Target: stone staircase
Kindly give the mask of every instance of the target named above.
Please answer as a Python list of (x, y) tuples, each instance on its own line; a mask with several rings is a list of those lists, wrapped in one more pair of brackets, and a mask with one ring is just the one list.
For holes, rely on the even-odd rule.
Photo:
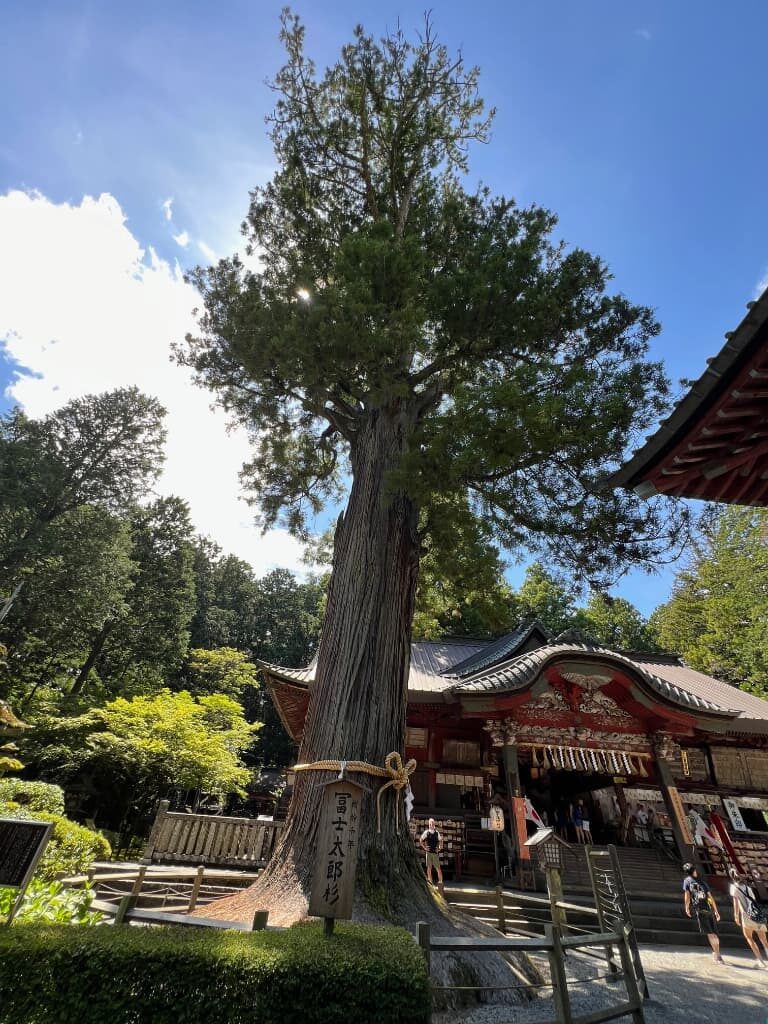
[[(708, 948), (705, 937), (699, 934), (695, 920), (689, 920), (684, 914), (682, 894), (682, 872), (679, 865), (659, 850), (643, 848), (619, 848), (618, 853), (638, 940), (642, 943)], [(532, 893), (506, 888), (501, 891), (479, 884), (449, 885), (445, 889), (446, 897), (451, 904), (497, 928), (503, 923), (506, 933), (540, 935), (551, 920), (549, 903), (546, 893)], [(584, 906), (584, 912), (570, 908), (566, 915), (570, 926), (596, 931), (596, 918), (587, 911), (593, 904), (585, 849), (576, 847), (573, 856), (567, 856), (563, 873), (565, 901), (575, 907)], [(719, 928), (723, 948), (747, 948), (740, 930), (734, 924), (728, 896), (716, 894), (722, 918)]]

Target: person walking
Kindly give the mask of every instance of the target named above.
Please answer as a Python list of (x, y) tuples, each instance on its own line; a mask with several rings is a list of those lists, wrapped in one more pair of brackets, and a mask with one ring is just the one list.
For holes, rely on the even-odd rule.
[[(756, 960), (756, 967), (768, 970), (768, 910), (761, 904), (757, 902), (755, 892), (744, 877), (739, 874), (735, 867), (730, 869), (731, 884), (728, 892), (732, 898), (735, 923), (742, 929), (742, 933)], [(765, 952), (765, 959), (758, 943), (758, 938)]]
[(442, 847), (442, 837), (436, 827), (435, 818), (429, 818), (427, 828), (420, 837), (420, 844), (426, 855), (426, 874), (428, 883), (432, 885), (432, 869), (436, 869), (438, 885), (443, 885), (443, 879), (439, 856), (439, 852)]
[(686, 915), (691, 919), (695, 913), (700, 934), (706, 935), (716, 963), (724, 963), (720, 954), (720, 942), (716, 924), (720, 921), (720, 914), (710, 889), (706, 882), (699, 878), (697, 869), (690, 862), (682, 866), (686, 876), (683, 883), (684, 905)]

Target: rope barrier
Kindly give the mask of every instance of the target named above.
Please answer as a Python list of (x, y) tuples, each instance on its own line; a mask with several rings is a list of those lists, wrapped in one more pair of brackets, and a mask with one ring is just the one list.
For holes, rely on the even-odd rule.
[(381, 816), (380, 803), (383, 792), (391, 787), (395, 790), (396, 825), (399, 829), (399, 801), (396, 795), (409, 786), (409, 778), (417, 768), (416, 759), (410, 759), (404, 764), (399, 753), (394, 751), (387, 754), (383, 768), (365, 761), (327, 759), (294, 766), (294, 771), (339, 771), (342, 778), (347, 771), (366, 774), (379, 778), (389, 779), (378, 789), (376, 798), (377, 814), (377, 832), (381, 833)]

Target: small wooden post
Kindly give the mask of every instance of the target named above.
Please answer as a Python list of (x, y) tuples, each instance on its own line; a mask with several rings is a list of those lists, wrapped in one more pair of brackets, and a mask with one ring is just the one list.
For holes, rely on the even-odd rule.
[(148, 865), (142, 864), (139, 869), (130, 894), (135, 905), (140, 895), (147, 870)]
[(133, 898), (131, 894), (127, 894), (121, 898), (114, 919), (114, 925), (121, 925), (124, 923), (124, 919), (127, 913), (133, 907)]
[(417, 941), (421, 949), (425, 958), (428, 976), (430, 974), (431, 966), (431, 931), (430, 924), (426, 922), (417, 922)]
[(563, 902), (563, 895), (562, 876), (559, 868), (551, 865), (546, 865), (545, 870), (546, 881), (550, 904), (552, 922), (555, 927), (559, 929), (563, 927), (567, 924), (567, 919), (565, 910), (561, 907), (556, 906), (559, 902)]
[(187, 907), (189, 913), (195, 908), (203, 882), (205, 869), (204, 865), (198, 866), (191, 890), (188, 908)]
[(266, 930), (267, 926), (269, 912), (265, 910), (257, 910), (254, 915), (252, 931), (257, 931)]
[(331, 917), (324, 917), (324, 936), (329, 937), (333, 935), (334, 929), (334, 925), (335, 919)]
[(495, 890), (496, 894), (498, 917), (498, 929), (502, 934), (506, 934), (506, 922), (505, 909), (503, 897), (503, 890), (501, 885), (497, 885)]
[(625, 984), (629, 1001), (634, 1007), (631, 1013), (633, 1024), (646, 1024), (642, 1005), (642, 999), (635, 974), (634, 964), (630, 948), (630, 942), (632, 930), (631, 926), (625, 924), (622, 928), (619, 944), (619, 953), (623, 969)]
[(571, 1012), (564, 962), (564, 956), (559, 929), (551, 925), (545, 925), (545, 936), (551, 947), (548, 951), (554, 1005), (558, 1024), (573, 1024), (574, 1019)]
[(157, 813), (151, 829), (149, 838), (141, 859), (141, 864), (147, 864), (151, 863), (153, 852), (170, 805), (169, 800), (162, 800), (159, 805)]

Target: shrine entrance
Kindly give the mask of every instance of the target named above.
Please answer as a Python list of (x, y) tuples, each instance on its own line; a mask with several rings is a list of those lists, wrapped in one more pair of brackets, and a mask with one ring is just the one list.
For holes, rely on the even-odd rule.
[(600, 845), (621, 842), (622, 803), (614, 777), (603, 773), (568, 770), (552, 768), (541, 770), (524, 763), (520, 765), (523, 790), (545, 823), (556, 828), (558, 834), (571, 843), (575, 843), (577, 839), (573, 822), (574, 810), (581, 801), (585, 819), (589, 821), (593, 843)]

